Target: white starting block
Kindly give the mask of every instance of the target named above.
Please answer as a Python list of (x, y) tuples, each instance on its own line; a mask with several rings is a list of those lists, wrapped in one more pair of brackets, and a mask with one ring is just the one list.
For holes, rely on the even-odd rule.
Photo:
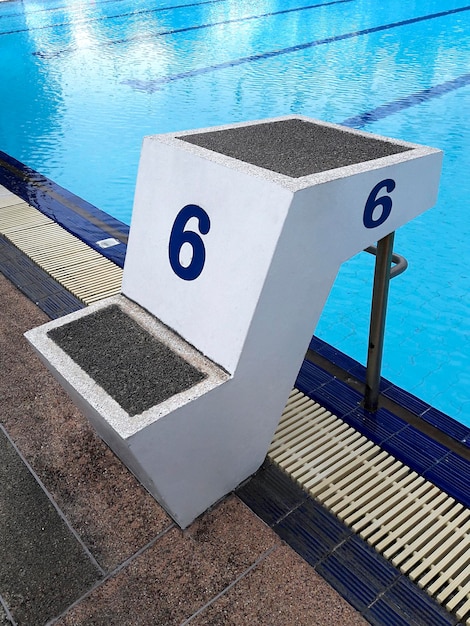
[(436, 204), (442, 154), (439, 150), (384, 138), (301, 117), (293, 117), (144, 138), (121, 295), (28, 332), (26, 336), (111, 447), (182, 528), (259, 468), (263, 461), (311, 337), (341, 263)]

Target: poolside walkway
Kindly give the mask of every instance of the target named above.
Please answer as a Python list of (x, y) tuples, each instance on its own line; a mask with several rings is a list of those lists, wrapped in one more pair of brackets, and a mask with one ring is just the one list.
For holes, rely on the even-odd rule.
[(195, 624), (337, 625), (359, 626), (368, 623), (234, 494), (227, 498), (183, 533), (97, 436), (54, 379), (40, 363), (23, 337), (24, 331), (48, 321), (47, 316), (0, 274), (0, 396), (1, 402), (0, 459), (0, 626), (12, 624), (38, 626), (49, 624), (158, 625)]

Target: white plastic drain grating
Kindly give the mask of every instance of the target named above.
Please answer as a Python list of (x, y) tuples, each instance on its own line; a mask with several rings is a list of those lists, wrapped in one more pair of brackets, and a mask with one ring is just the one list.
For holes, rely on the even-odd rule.
[(104, 298), (120, 293), (122, 280), (122, 269), (104, 257), (37, 210), (11, 193), (3, 193), (0, 197), (0, 233), (43, 269), (60, 284), (87, 305)]
[(295, 388), (291, 393), (269, 451), (268, 456), (304, 488), (417, 584), (466, 624), (470, 626), (470, 511), (431, 483), (416, 473)]

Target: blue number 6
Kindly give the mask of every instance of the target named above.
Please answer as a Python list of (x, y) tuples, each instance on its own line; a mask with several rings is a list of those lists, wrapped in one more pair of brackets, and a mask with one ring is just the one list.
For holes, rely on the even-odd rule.
[[(188, 281), (196, 279), (202, 272), (205, 262), (206, 254), (204, 244), (200, 235), (196, 232), (184, 229), (188, 221), (194, 217), (198, 219), (198, 224), (199, 232), (204, 235), (208, 233), (210, 229), (210, 219), (206, 212), (198, 205), (190, 204), (183, 207), (176, 217), (171, 231), (169, 243), (169, 258), (170, 264), (174, 272), (181, 278)], [(183, 266), (180, 261), (180, 253), (182, 246), (187, 242), (192, 248), (192, 258), (188, 266)]]
[[(386, 195), (376, 197), (379, 191), (385, 186), (387, 193), (392, 192), (395, 188), (396, 185), (394, 179), (385, 179), (374, 186), (367, 199), (363, 216), (363, 223), (366, 228), (372, 228), (377, 227), (386, 221), (391, 212), (392, 206), (392, 199)], [(375, 209), (379, 206), (383, 207), (379, 216), (375, 220), (373, 215)]]

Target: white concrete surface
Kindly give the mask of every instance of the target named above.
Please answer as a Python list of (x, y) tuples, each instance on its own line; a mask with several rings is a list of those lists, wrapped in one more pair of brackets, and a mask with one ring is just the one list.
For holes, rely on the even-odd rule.
[[(78, 402), (104, 438), (183, 528), (257, 469), (262, 463), (311, 337), (341, 263), (434, 205), (437, 195), (442, 153), (435, 149), (395, 142), (410, 148), (405, 152), (298, 178), (285, 176), (182, 141), (182, 134), (147, 137), (143, 146), (123, 282), (123, 295), (163, 322), (214, 363), (219, 375), (215, 384), (191, 390), (191, 401), (177, 402), (170, 410), (152, 409), (131, 424), (126, 417), (116, 419), (117, 409), (106, 400), (90, 401), (89, 380), (80, 387), (71, 362), (43, 347), (42, 329), (26, 335)], [(210, 219), (210, 228), (196, 216), (188, 220), (183, 229), (195, 233), (195, 247), (204, 246), (204, 264), (191, 281), (181, 277), (169, 261), (170, 238), (178, 213), (190, 204)], [(182, 244), (178, 263), (183, 269), (192, 263), (192, 245)], [(382, 220), (382, 211), (388, 204), (391, 212)]]

